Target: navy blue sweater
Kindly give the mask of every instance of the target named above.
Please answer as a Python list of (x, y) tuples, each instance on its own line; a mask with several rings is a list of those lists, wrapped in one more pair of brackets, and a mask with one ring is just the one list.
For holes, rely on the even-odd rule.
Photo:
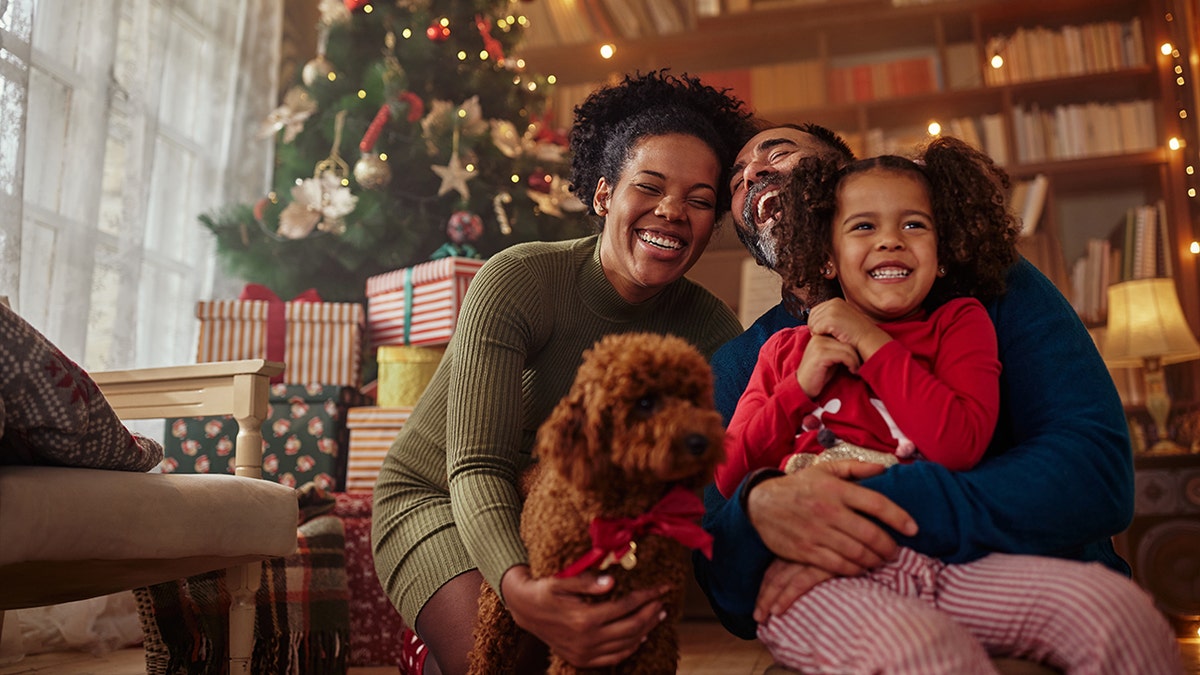
[[(970, 562), (992, 552), (1045, 555), (1101, 563), (1129, 575), (1129, 566), (1114, 552), (1110, 538), (1127, 527), (1133, 516), (1133, 467), (1127, 428), (1119, 396), (1092, 340), (1061, 292), (1024, 258), (1008, 272), (1006, 295), (986, 306), (996, 328), (1002, 365), (1000, 417), (985, 459), (970, 472), (953, 472), (929, 461), (897, 466), (860, 484), (879, 491), (909, 513), (919, 525), (919, 533), (911, 538), (889, 531), (899, 544), (950, 563)], [(727, 502), (711, 484), (705, 492), (705, 528), (715, 536), (713, 561), (695, 555), (696, 576), (726, 629), (746, 639), (756, 637), (752, 613), (762, 576), (773, 556), (758, 536), (740, 505), (742, 488)], [(800, 324), (778, 304), (713, 356), (717, 406), (728, 422), (754, 367), (759, 348), (777, 329)]]

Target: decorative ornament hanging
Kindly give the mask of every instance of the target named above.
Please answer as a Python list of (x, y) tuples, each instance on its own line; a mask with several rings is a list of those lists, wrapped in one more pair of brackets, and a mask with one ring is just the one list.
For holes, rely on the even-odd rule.
[(346, 22), (350, 20), (350, 11), (342, 0), (320, 0), (318, 7), (320, 14), (320, 22), (326, 25), (332, 25)]
[(500, 232), (504, 235), (512, 235), (512, 230), (508, 214), (504, 206), (512, 202), (512, 196), (506, 191), (501, 191), (492, 199), (493, 209), (499, 225)]
[(336, 70), (334, 64), (325, 57), (330, 25), (325, 22), (318, 22), (317, 29), (317, 35), (316, 56), (305, 64), (301, 74), (302, 80), (306, 87), (312, 88), (323, 83), (327, 83), (336, 77)]
[(408, 104), (408, 111), (406, 116), (406, 120), (411, 123), (415, 123), (424, 116), (425, 108), (423, 100), (413, 92), (407, 90), (400, 93), (398, 97), (400, 101)]
[(489, 132), (489, 123), (483, 116), (478, 94), (465, 100), (459, 105), (454, 105), (451, 101), (435, 99), (432, 103), (428, 113), (421, 119), (422, 135), (426, 142), (427, 151), (431, 155), (439, 154), (443, 147), (438, 145), (438, 140), (455, 131), (470, 139), (475, 139)]
[(359, 144), (359, 148), (362, 153), (353, 170), (353, 174), (357, 182), (365, 188), (374, 190), (386, 187), (392, 179), (392, 172), (385, 159), (375, 152), (375, 145), (383, 128), (391, 118), (390, 106), (385, 102), (379, 109)]
[(431, 255), (430, 259), (435, 259), (452, 256), (457, 257), (480, 258), (481, 256), (472, 244), (482, 236), (483, 226), (482, 219), (477, 215), (465, 210), (461, 210), (453, 213), (447, 221), (446, 233), (450, 241), (444, 244)]
[(384, 68), (383, 76), (384, 90), (390, 92), (402, 89), (406, 83), (406, 74), (395, 54), (396, 40), (395, 32), (388, 30), (385, 36), (384, 48), (382, 49)]
[(316, 102), (304, 87), (294, 86), (286, 92), (283, 102), (269, 114), (259, 130), (258, 138), (266, 138), (273, 135), (283, 128), (284, 132), (282, 139), (284, 143), (291, 143), (303, 128), (305, 122), (317, 109)]
[(434, 42), (444, 42), (450, 37), (451, 31), (445, 18), (433, 20), (426, 30), (426, 34), (428, 39)]
[(345, 232), (344, 218), (356, 208), (357, 199), (344, 184), (347, 167), (338, 152), (346, 111), (340, 111), (335, 118), (335, 136), (330, 156), (316, 165), (313, 178), (300, 180), (291, 190), (292, 202), (280, 213), (280, 222), (277, 232), (279, 236), (291, 239), (300, 239), (310, 236), (314, 230), (339, 235)]
[(502, 45), (491, 33), (492, 24), (489, 18), (481, 14), (477, 14), (475, 18), (475, 24), (481, 36), (485, 50), (490, 58), (496, 63), (502, 63), (505, 58)]
[(447, 165), (434, 165), (430, 167), (442, 180), (437, 195), (441, 196), (452, 190), (456, 190), (464, 200), (469, 200), (470, 194), (466, 182), (475, 177), (474, 173), (462, 166), (459, 154), (459, 130), (455, 128), (453, 135), (451, 155)]
[[(542, 183), (547, 185), (545, 191), (532, 189), (526, 191), (527, 196), (533, 201), (541, 212), (560, 218), (564, 218), (564, 212), (583, 212), (587, 207), (570, 191), (568, 181), (556, 175), (552, 176), (547, 176), (543, 173)], [(533, 183), (534, 179), (531, 175), (530, 182)]]

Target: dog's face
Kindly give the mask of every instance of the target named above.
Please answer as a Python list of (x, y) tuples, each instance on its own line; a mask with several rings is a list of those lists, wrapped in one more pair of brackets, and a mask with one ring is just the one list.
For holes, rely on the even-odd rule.
[(541, 460), (583, 489), (617, 487), (621, 482), (633, 489), (640, 485), (673, 483), (695, 489), (711, 481), (713, 469), (723, 458), (723, 424), (713, 405), (711, 368), (700, 353), (686, 341), (672, 336), (638, 333), (607, 336), (586, 353), (572, 388), (539, 432), (538, 453)]

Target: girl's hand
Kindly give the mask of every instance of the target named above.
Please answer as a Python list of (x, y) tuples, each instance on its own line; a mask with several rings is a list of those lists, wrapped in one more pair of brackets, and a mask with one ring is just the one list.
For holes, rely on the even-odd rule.
[(852, 373), (856, 373), (861, 363), (858, 352), (851, 346), (828, 335), (821, 335), (814, 332), (806, 348), (796, 372), (796, 376), (801, 388), (810, 399), (815, 399), (834, 374), (837, 368), (843, 366)]
[(798, 599), (818, 584), (834, 576), (829, 572), (813, 566), (776, 558), (766, 570), (757, 598), (753, 618), (758, 624), (766, 621), (768, 617), (781, 615)]
[(864, 314), (851, 306), (842, 298), (834, 298), (819, 304), (810, 311), (807, 325), (814, 335), (827, 335), (854, 348), (863, 362), (867, 360), (884, 344), (892, 339), (889, 335)]
[(542, 641), (556, 654), (577, 668), (597, 668), (615, 665), (633, 654), (649, 632), (666, 617), (661, 597), (669, 590), (665, 587), (636, 591), (621, 599), (597, 602), (588, 600), (610, 593), (613, 584), (611, 576), (586, 573), (578, 577), (562, 579), (551, 577), (536, 580), (531, 577), (528, 566), (520, 565), (509, 569), (502, 578), (503, 598), (516, 623)]

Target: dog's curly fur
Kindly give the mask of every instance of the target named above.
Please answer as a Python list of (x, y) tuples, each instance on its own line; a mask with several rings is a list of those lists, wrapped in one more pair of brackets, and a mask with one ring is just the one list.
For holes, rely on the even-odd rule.
[[(539, 430), (535, 450), (538, 461), (524, 484), (528, 488), (521, 521), (521, 535), (529, 553), (532, 577), (554, 576), (591, 550), (589, 524), (597, 517), (635, 517), (651, 509), (675, 484), (696, 491), (711, 481), (714, 468), (723, 458), (723, 428), (720, 415), (714, 410), (711, 369), (699, 352), (681, 338), (645, 333), (608, 335), (587, 351), (572, 387)], [(674, 589), (665, 600), (668, 618), (656, 627), (635, 654), (617, 667), (600, 669), (605, 673), (674, 673), (679, 659), (676, 626), (681, 615), (683, 586), (690, 569), (686, 547), (672, 539), (650, 534), (637, 541), (637, 565), (630, 571), (615, 565), (606, 570), (615, 580), (612, 597), (622, 597), (634, 590), (665, 585)], [(484, 583), (478, 626), (470, 671), (482, 675), (509, 672), (519, 629), (491, 587)], [(552, 653), (549, 673), (582, 673)]]

